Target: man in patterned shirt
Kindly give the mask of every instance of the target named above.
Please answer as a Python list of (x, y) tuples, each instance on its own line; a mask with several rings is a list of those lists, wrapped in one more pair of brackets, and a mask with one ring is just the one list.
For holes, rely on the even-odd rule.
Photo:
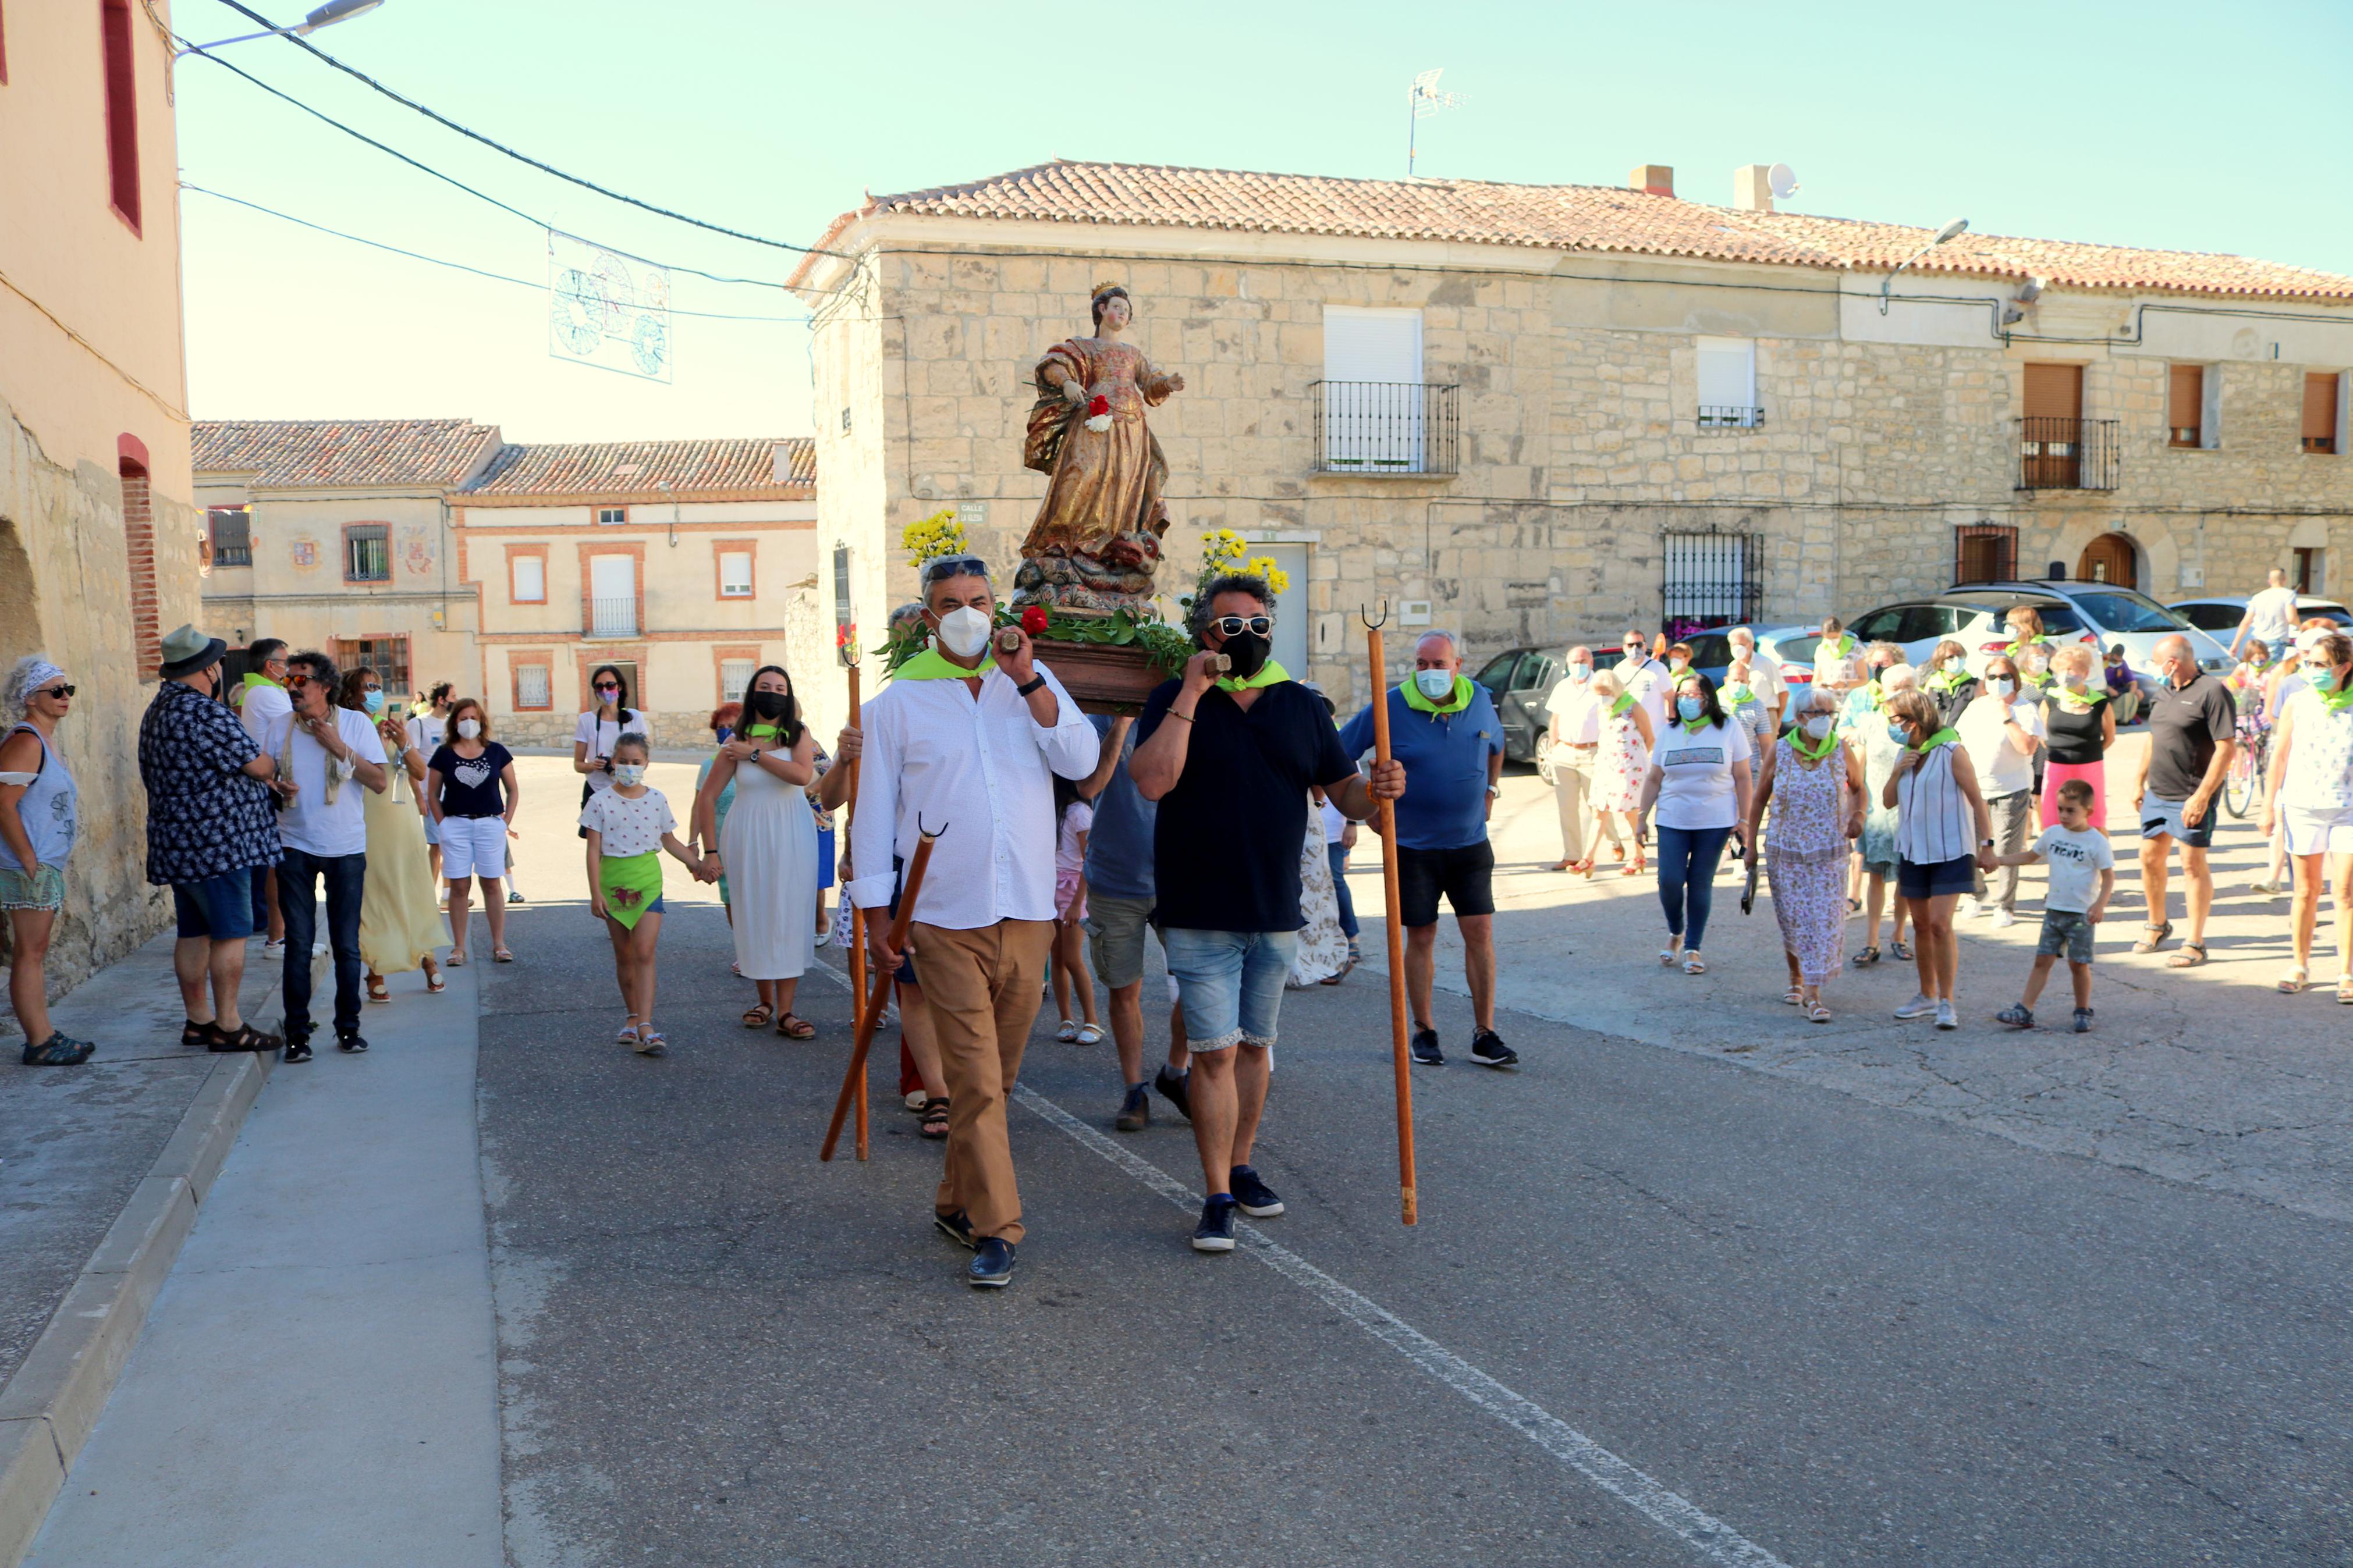
[(181, 1044), (224, 1051), (279, 1049), (283, 1041), (242, 1021), (238, 1005), (247, 940), (256, 929), (252, 868), (278, 863), (280, 847), (270, 796), (276, 767), (222, 700), (224, 643), (185, 625), (163, 639), (162, 682), (141, 724), (138, 752), (141, 776), (149, 796), (147, 880), (172, 887), (178, 927), (174, 963), (186, 1013)]

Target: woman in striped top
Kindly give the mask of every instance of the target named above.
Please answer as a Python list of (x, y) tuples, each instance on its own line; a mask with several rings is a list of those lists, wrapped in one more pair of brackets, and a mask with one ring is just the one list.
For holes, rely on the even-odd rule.
[(1899, 1020), (1934, 1016), (1938, 1029), (1957, 1027), (1955, 994), (1958, 954), (1952, 917), (1958, 896), (1973, 889), (1975, 868), (1993, 869), (1991, 816), (1956, 731), (1943, 726), (1936, 704), (1917, 690), (1899, 693), (1884, 705), (1890, 737), (1904, 748), (1882, 793), (1882, 805), (1897, 811), (1898, 896), (1909, 909), (1915, 927), (1915, 953), (1920, 990), (1914, 999), (1894, 1011)]

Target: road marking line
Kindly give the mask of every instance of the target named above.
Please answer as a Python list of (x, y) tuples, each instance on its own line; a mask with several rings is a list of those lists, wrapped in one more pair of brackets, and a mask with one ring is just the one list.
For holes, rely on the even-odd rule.
[[(1608, 1492), (1694, 1548), (1705, 1561), (1731, 1568), (1788, 1568), (1786, 1563), (1657, 1480), (1440, 1344), (1365, 1296), (1268, 1237), (1254, 1225), (1240, 1223), (1236, 1226), (1243, 1249), (1340, 1311), (1356, 1325)], [(1026, 1086), (1016, 1084), (1010, 1098), (1190, 1215), (1198, 1207), (1195, 1192)]]

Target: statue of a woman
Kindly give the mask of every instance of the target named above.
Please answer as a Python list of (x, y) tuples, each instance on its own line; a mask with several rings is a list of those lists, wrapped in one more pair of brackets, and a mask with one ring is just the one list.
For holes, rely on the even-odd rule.
[(1050, 475), (1048, 491), (1022, 548), (1023, 563), (1015, 581), (1021, 599), (1086, 612), (1136, 606), (1152, 595), (1152, 576), (1169, 521), (1163, 495), (1167, 463), (1144, 416), (1146, 406), (1158, 405), (1186, 385), (1181, 375), (1155, 371), (1140, 350), (1120, 339), (1132, 319), (1132, 301), (1124, 287), (1099, 284), (1091, 298), (1095, 336), (1068, 340), (1048, 351), (1033, 372), (1039, 395), (1029, 416), (1024, 450), (1025, 466)]

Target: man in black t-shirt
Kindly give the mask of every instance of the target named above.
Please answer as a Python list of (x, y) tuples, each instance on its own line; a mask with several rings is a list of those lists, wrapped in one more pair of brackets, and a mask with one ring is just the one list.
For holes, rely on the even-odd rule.
[(1270, 658), (1273, 596), (1263, 578), (1233, 574), (1214, 580), (1197, 599), (1196, 632), (1206, 651), (1188, 661), (1183, 677), (1155, 690), (1140, 721), (1130, 773), (1141, 796), (1157, 804), (1155, 837), (1155, 922), (1176, 984), (1193, 1057), (1189, 1107), (1208, 1195), (1192, 1246), (1207, 1253), (1233, 1249), (1235, 1211), (1264, 1218), (1282, 1213), (1282, 1204), (1249, 1163), (1265, 1099), (1280, 1003), (1303, 922), (1300, 870), (1312, 786), (1321, 786), (1345, 816), (1362, 821), (1377, 798), (1394, 799), (1405, 793), (1405, 771), (1396, 761), (1376, 765), (1368, 781), (1345, 755), (1322, 703)]
[(2183, 947), (2168, 961), (2168, 967), (2187, 968), (2206, 963), (2204, 931), (2214, 887), (2207, 858), (2214, 826), (2213, 799), (2231, 766), (2235, 746), (2236, 703), (2221, 681), (2200, 672), (2188, 639), (2169, 636), (2154, 651), (2161, 681), (2147, 714), (2148, 742), (2130, 800), (2141, 821), (2140, 867), (2147, 911), (2146, 929), (2134, 952), (2153, 952), (2171, 931), (2168, 910), (2168, 864), (2173, 839), (2182, 844), (2189, 934)]

